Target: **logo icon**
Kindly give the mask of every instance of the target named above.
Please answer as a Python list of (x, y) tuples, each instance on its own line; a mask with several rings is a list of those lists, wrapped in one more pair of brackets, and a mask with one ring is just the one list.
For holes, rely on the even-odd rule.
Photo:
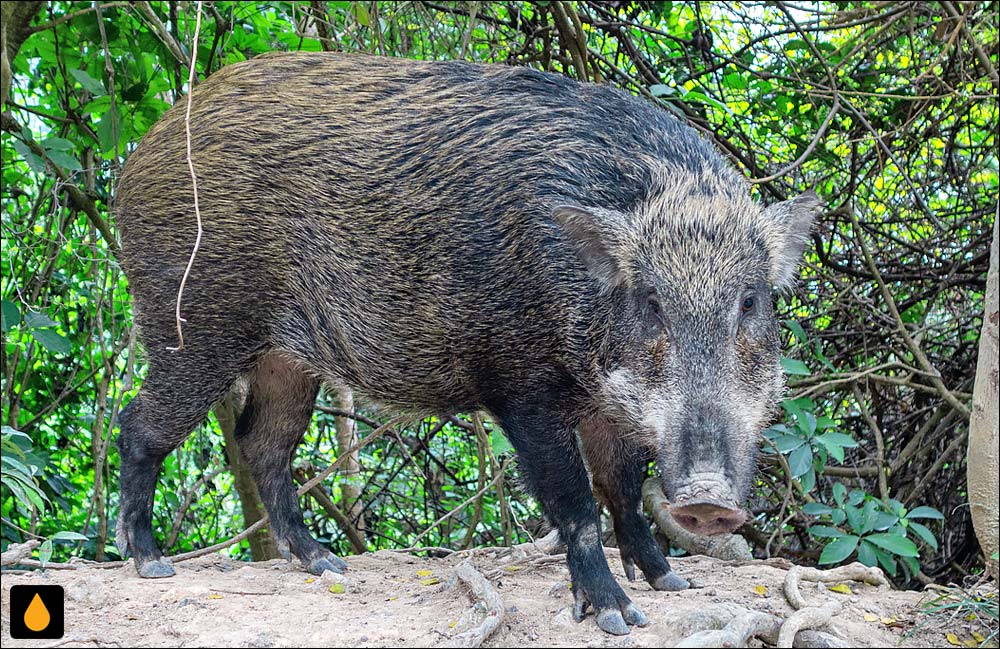
[(62, 586), (52, 585), (13, 585), (10, 591), (10, 634), (13, 639), (58, 639), (64, 635), (64, 590)]

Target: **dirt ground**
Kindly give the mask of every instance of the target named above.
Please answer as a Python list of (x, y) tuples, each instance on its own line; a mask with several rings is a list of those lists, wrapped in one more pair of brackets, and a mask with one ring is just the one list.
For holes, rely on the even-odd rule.
[[(632, 599), (650, 618), (651, 624), (618, 638), (599, 631), (591, 616), (579, 624), (572, 620), (568, 570), (560, 557), (524, 558), (488, 550), (433, 560), (389, 551), (350, 557), (347, 576), (310, 577), (296, 565), (280, 561), (250, 564), (213, 556), (178, 564), (175, 578), (140, 580), (130, 564), (118, 569), (53, 570), (3, 575), (3, 647), (90, 646), (278, 647), (283, 646), (402, 646), (425, 647), (445, 644), (452, 636), (480, 622), (466, 590), (452, 579), (453, 569), (467, 556), (498, 590), (506, 609), (502, 623), (483, 646), (554, 647), (671, 647), (682, 639), (686, 617), (714, 605), (732, 604), (785, 617), (793, 613), (781, 591), (786, 571), (775, 562), (730, 563), (703, 557), (671, 559), (675, 571), (703, 587), (675, 593), (653, 591), (645, 582), (626, 582), (615, 550), (607, 549), (609, 564)], [(834, 592), (810, 583), (801, 590), (810, 603), (836, 599), (844, 606), (829, 630), (854, 646), (948, 646), (945, 633), (954, 629), (934, 628), (918, 610), (931, 596), (925, 593), (897, 591), (849, 582), (850, 592)], [(60, 584), (66, 589), (65, 634), (63, 641), (27, 641), (10, 639), (9, 587), (16, 584)]]

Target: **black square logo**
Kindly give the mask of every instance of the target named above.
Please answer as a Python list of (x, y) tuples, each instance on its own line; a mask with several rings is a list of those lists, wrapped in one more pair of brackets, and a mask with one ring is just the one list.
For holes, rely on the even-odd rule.
[(64, 590), (62, 586), (54, 585), (13, 585), (10, 591), (10, 634), (13, 639), (55, 639), (62, 638), (64, 633)]

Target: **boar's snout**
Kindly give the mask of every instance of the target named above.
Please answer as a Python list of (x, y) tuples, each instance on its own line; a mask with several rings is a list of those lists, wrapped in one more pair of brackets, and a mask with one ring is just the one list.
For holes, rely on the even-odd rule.
[(704, 500), (693, 502), (675, 503), (670, 509), (671, 514), (680, 525), (692, 533), (704, 536), (714, 535), (732, 532), (746, 520), (746, 516), (743, 511), (730, 505)]

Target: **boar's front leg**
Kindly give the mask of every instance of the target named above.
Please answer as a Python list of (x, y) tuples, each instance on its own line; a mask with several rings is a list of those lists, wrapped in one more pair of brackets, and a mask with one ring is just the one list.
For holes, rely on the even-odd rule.
[(519, 465), (528, 488), (542, 506), (546, 516), (559, 531), (560, 537), (567, 545), (567, 561), (571, 576), (574, 599), (574, 616), (578, 622), (584, 619), (588, 605), (594, 606), (596, 622), (601, 629), (611, 634), (622, 635), (629, 633), (628, 625), (646, 626), (648, 619), (631, 601), (611, 574), (600, 539), (597, 507), (592, 495), (585, 467), (572, 428), (557, 415), (542, 408), (521, 408), (511, 413), (496, 412), (501, 424), (517, 453)]
[(652, 536), (647, 522), (641, 512), (641, 483), (647, 465), (653, 454), (630, 439), (629, 434), (603, 418), (594, 418), (578, 427), (595, 488), (607, 505), (612, 516), (623, 568), (630, 582), (635, 580), (635, 565), (639, 567), (645, 579), (655, 590), (674, 591), (686, 589), (691, 584), (674, 572)]

